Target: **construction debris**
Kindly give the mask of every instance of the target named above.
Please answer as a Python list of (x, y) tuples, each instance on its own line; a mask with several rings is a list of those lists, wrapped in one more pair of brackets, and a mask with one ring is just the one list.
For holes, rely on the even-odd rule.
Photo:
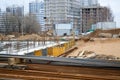
[(82, 41), (86, 42), (90, 41), (90, 37), (82, 37), (81, 40), (84, 40)]
[(120, 38), (120, 35), (119, 34), (115, 34), (114, 33), (113, 38)]
[(0, 34), (0, 40), (3, 40), (4, 36), (5, 35)]
[(88, 51), (82, 50), (84, 51), (78, 51), (80, 52), (76, 51), (78, 52), (76, 56), (69, 56), (67, 57), (74, 58), (78, 58), (91, 59), (95, 59), (108, 60), (120, 60), (120, 57), (116, 57), (112, 55), (105, 55), (103, 54), (99, 55), (101, 54), (96, 54), (96, 53), (92, 51)]
[(83, 50), (82, 52), (81, 50), (81, 54), (80, 52), (77, 57), (80, 58), (94, 58), (96, 55), (97, 54), (91, 51), (87, 51)]
[(112, 38), (112, 34), (110, 33), (100, 33), (97, 35), (101, 38)]
[(23, 35), (16, 39), (19, 40), (42, 40), (42, 39), (39, 35), (35, 34), (30, 34), (32, 35)]
[(107, 30), (103, 30), (97, 29), (99, 30), (96, 30), (89, 35), (87, 36), (92, 37), (100, 38), (99, 37), (99, 35), (102, 33), (109, 33), (109, 34), (111, 38), (111, 33), (112, 35), (116, 35), (116, 34), (120, 36), (120, 29), (115, 29)]
[(99, 59), (108, 60), (120, 60), (120, 58), (118, 57), (116, 57), (112, 55), (96, 55), (95, 59)]

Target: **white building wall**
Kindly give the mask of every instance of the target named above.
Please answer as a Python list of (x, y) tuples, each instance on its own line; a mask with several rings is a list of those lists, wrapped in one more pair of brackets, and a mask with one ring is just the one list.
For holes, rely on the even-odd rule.
[(80, 0), (44, 0), (45, 2), (45, 14), (47, 18), (47, 19), (46, 23), (49, 24), (56, 23), (54, 24), (63, 23), (68, 23), (73, 22), (75, 25), (74, 21), (75, 23), (75, 19), (79, 20), (80, 18), (80, 12), (79, 14), (80, 10)]
[(98, 22), (96, 25), (96, 29), (100, 29), (104, 30), (115, 29), (116, 27), (116, 22)]
[(56, 24), (55, 27), (55, 33), (59, 36), (63, 36), (64, 34), (69, 35), (71, 35), (71, 31), (73, 30), (73, 25), (71, 24)]

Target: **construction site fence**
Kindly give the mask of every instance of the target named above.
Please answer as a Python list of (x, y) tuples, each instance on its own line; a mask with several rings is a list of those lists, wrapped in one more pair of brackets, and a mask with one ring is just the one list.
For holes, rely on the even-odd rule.
[(56, 57), (63, 54), (64, 52), (65, 54), (65, 51), (69, 50), (71, 48), (75, 45), (75, 41), (73, 40), (70, 41), (66, 43), (55, 46), (46, 48), (47, 49), (43, 49), (34, 51), (34, 55), (37, 56), (52, 56)]

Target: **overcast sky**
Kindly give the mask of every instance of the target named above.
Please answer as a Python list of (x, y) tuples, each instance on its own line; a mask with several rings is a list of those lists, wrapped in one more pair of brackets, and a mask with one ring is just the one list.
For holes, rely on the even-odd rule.
[(119, 27), (120, 29), (120, 9), (118, 9), (120, 5), (120, 0), (99, 0), (99, 1), (101, 5), (110, 7), (113, 13), (115, 20), (117, 23), (117, 27)]
[[(110, 7), (113, 12), (114, 18), (115, 16), (115, 20), (117, 23), (117, 27), (120, 27), (120, 9), (117, 9), (120, 7), (118, 7), (120, 4), (120, 0), (97, 0), (99, 1), (101, 5)], [(24, 5), (25, 7), (25, 12), (28, 12), (29, 8), (28, 9), (29, 4), (28, 3), (32, 1), (36, 1), (34, 0), (0, 0), (0, 9), (1, 7), (3, 11), (6, 6), (10, 6), (14, 4), (20, 5)], [(37, 0), (40, 1), (42, 0)]]

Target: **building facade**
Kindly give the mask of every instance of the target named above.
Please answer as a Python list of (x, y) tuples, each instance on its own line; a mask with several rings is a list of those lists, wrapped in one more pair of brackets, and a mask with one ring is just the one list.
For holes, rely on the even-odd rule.
[(95, 6), (99, 5), (98, 0), (81, 0), (81, 5), (84, 6)]
[[(3, 16), (6, 17), (7, 21), (6, 19), (7, 23), (9, 23), (9, 24), (8, 26), (5, 22), (5, 26), (10, 29), (5, 29), (7, 30), (6, 33), (7, 34), (14, 32), (18, 32), (21, 33), (22, 31), (22, 20), (24, 17), (24, 6), (23, 6), (11, 5), (13, 6), (6, 7), (6, 14)], [(9, 20), (10, 15), (11, 17)], [(12, 19), (12, 17), (13, 17), (13, 18)], [(15, 21), (15, 19), (16, 19), (16, 20)], [(14, 20), (14, 21), (13, 22), (13, 20)]]
[(9, 13), (13, 15), (13, 16), (17, 16), (22, 17), (24, 16), (24, 7), (22, 6), (23, 7), (20, 6), (14, 5), (6, 8), (6, 13), (9, 14)]
[(75, 25), (78, 29), (79, 28), (78, 25), (81, 25), (79, 24), (80, 16), (80, 0), (44, 0), (45, 4), (45, 9), (46, 23), (47, 28), (48, 27), (52, 27), (54, 23), (55, 24), (61, 24), (66, 23), (64, 24), (69, 23), (73, 24), (74, 27)]
[(98, 29), (105, 30), (116, 29), (116, 22), (99, 22), (97, 23), (93, 25), (92, 26), (93, 31), (94, 30)]
[[(24, 7), (23, 6), (21, 7), (13, 5), (13, 6), (8, 7), (6, 8), (6, 12), (4, 12), (0, 10), (0, 33), (9, 34), (7, 33), (18, 32), (21, 30), (20, 28), (22, 25), (21, 21), (24, 16)], [(17, 16), (16, 20), (15, 21), (15, 16)]]
[(1, 11), (1, 8), (0, 10), (0, 33), (4, 33), (5, 31), (5, 27), (3, 22), (3, 18), (4, 12)]
[(38, 22), (41, 26), (42, 27), (44, 28), (45, 22), (44, 18), (45, 14), (44, 6), (44, 2), (42, 1), (40, 2), (37, 1), (29, 3), (29, 13), (36, 16)]
[(81, 14), (82, 12), (81, 18), (82, 16), (82, 21), (81, 30), (82, 32), (86, 32), (86, 31), (90, 30), (92, 24), (96, 24), (98, 22), (106, 22), (113, 21), (113, 17), (111, 12), (109, 8), (105, 7), (97, 6), (90, 6), (88, 7), (82, 7), (82, 8), (81, 12), (82, 10)]
[[(11, 23), (7, 22), (6, 23), (7, 19), (6, 12), (1, 11), (0, 14), (0, 33), (6, 34), (8, 32), (12, 32), (12, 28), (10, 26)], [(6, 31), (7, 31), (7, 32), (6, 33)]]

